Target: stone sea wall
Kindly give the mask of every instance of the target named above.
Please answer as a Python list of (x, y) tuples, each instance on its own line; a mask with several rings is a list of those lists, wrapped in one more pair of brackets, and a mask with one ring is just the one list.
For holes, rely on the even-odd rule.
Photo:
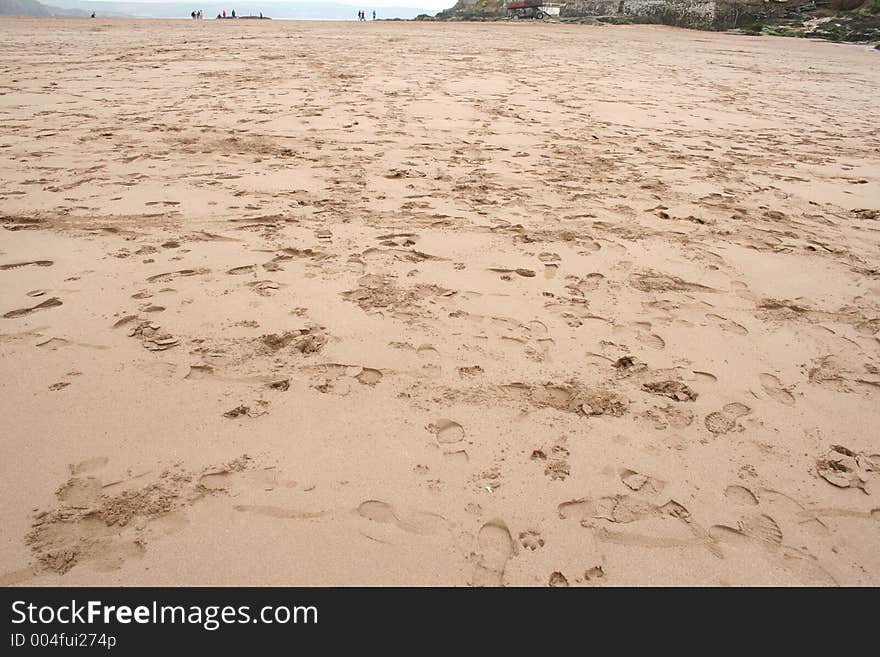
[(680, 26), (705, 28), (713, 26), (716, 0), (567, 0), (560, 13), (561, 18), (572, 17), (614, 17), (636, 21), (648, 21)]

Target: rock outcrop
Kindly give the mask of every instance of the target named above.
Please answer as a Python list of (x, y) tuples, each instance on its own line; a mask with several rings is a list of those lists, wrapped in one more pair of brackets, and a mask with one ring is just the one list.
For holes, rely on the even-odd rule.
[[(732, 27), (743, 20), (769, 16), (780, 3), (761, 0), (566, 0), (562, 5), (559, 19), (564, 20), (593, 19), (613, 23), (656, 23), (704, 29), (715, 29)], [(499, 20), (506, 17), (503, 0), (459, 0), (454, 6), (437, 14), (436, 20)], [(788, 0), (793, 3), (800, 0)]]
[[(838, 41), (880, 41), (880, 0), (832, 0), (830, 6), (818, 6), (814, 0), (547, 0), (562, 5), (559, 20), (577, 22), (630, 23), (653, 23), (700, 29), (740, 29), (748, 33), (820, 38)], [(507, 17), (503, 0), (458, 0), (454, 6), (437, 14), (435, 20), (501, 20)]]

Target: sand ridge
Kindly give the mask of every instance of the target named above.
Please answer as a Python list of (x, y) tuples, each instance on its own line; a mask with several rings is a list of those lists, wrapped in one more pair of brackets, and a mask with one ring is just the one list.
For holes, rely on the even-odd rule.
[(0, 406), (3, 420), (1, 581), (6, 584), (551, 585), (697, 584), (876, 585), (880, 578), (880, 446), (877, 442), (880, 327), (880, 139), (873, 91), (880, 87), (877, 54), (863, 47), (641, 27), (446, 24), (51, 20), (8, 19), (0, 26), (3, 75), (0, 85)]

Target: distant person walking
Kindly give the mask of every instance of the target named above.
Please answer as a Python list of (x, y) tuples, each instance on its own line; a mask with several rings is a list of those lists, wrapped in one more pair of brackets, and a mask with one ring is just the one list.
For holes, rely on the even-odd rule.
[(226, 18), (226, 12), (225, 8), (222, 12), (222, 17), (225, 18)]
[(372, 20), (376, 21), (376, 12), (374, 9), (372, 12)]
[(234, 9), (233, 9), (231, 13), (231, 16), (233, 19), (236, 18), (236, 13)]

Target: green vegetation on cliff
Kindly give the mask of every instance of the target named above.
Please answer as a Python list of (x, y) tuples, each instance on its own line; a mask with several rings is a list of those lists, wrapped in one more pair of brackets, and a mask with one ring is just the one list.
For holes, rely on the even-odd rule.
[(435, 16), (439, 20), (477, 20), (498, 19), (503, 17), (503, 0), (457, 0), (456, 4), (450, 8), (440, 12)]

